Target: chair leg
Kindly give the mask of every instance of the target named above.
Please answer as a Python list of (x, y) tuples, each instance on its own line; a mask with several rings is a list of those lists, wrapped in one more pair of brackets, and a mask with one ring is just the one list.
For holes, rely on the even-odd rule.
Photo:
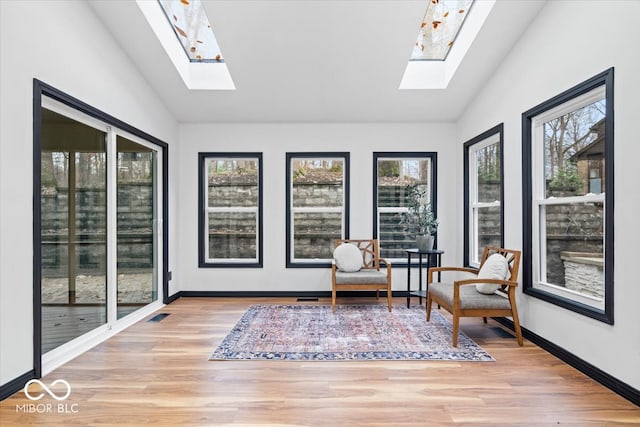
[(379, 300), (379, 289), (376, 289), (376, 300)]
[(486, 325), (487, 323), (487, 317), (483, 317), (483, 321)]
[(521, 330), (519, 322), (519, 319), (517, 311), (515, 294), (512, 287), (511, 289), (510, 287), (508, 295), (511, 307), (512, 316), (513, 320), (514, 328), (519, 346), (523, 346), (523, 339)]
[(426, 302), (425, 307), (426, 305), (426, 321), (429, 322), (430, 320), (430, 316), (432, 304), (432, 298), (430, 293), (427, 293)]
[(512, 315), (515, 333), (516, 333), (517, 341), (519, 346), (523, 346), (523, 338), (519, 321), (517, 310), (515, 306), (516, 305), (512, 305)]
[(335, 312), (336, 296), (336, 291), (335, 287), (336, 286), (332, 287), (332, 312)]
[(453, 316), (453, 337), (452, 341), (453, 347), (457, 347), (459, 331), (459, 318), (455, 313)]
[(388, 307), (390, 313), (392, 310), (392, 293), (391, 289), (388, 288), (387, 291), (387, 293)]

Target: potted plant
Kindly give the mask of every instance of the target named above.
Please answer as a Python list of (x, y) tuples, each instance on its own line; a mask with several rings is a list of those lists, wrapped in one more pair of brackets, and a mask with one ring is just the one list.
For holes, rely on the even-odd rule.
[(420, 188), (416, 185), (409, 185), (406, 189), (407, 211), (401, 214), (401, 223), (404, 227), (405, 231), (416, 236), (416, 243), (420, 251), (432, 250), (434, 242), (434, 234), (436, 233), (439, 222), (432, 209), (432, 205), (428, 199), (426, 190)]

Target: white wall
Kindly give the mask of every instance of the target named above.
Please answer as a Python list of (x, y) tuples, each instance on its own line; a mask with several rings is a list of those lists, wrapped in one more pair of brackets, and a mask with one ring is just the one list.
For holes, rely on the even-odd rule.
[[(139, 73), (92, 12), (87, 3), (78, 1), (0, 1), (1, 30), (0, 47), (0, 189), (0, 385), (33, 369), (32, 267), (33, 263), (32, 230), (33, 141), (32, 130), (32, 79), (36, 78), (169, 143), (177, 139), (177, 124)], [(177, 249), (175, 237), (171, 236), (173, 258)], [(173, 167), (172, 176), (178, 171)]]
[[(285, 252), (286, 236), (285, 229), (286, 197), (285, 152), (334, 151), (350, 151), (350, 196), (350, 238), (372, 238), (372, 205), (373, 151), (438, 151), (438, 186), (437, 205), (441, 218), (438, 236), (440, 248), (447, 251), (442, 260), (452, 259), (457, 245), (457, 225), (448, 214), (456, 210), (456, 189), (460, 184), (455, 165), (457, 150), (455, 143), (455, 127), (451, 124), (414, 125), (410, 124), (207, 124), (195, 125), (183, 124), (180, 128), (180, 163), (179, 192), (180, 250), (178, 263), (180, 274), (180, 289), (192, 291), (331, 291), (330, 268), (285, 268)], [(264, 212), (264, 268), (260, 269), (198, 269), (198, 152), (228, 152), (242, 151), (263, 152)], [(406, 290), (406, 268), (393, 269), (393, 290)]]
[[(640, 287), (638, 281), (638, 252), (640, 208), (640, 179), (638, 131), (640, 58), (638, 51), (640, 32), (636, 17), (640, 14), (640, 2), (557, 1), (548, 3), (458, 122), (458, 167), (461, 172), (463, 142), (500, 122), (505, 125), (505, 245), (512, 248), (522, 248), (521, 143), (521, 113), (611, 67), (615, 67), (615, 142), (615, 287), (614, 308), (615, 324), (611, 326), (529, 296), (519, 293), (518, 304), (522, 325), (528, 329), (635, 388), (640, 390)], [(458, 220), (462, 222), (462, 212), (458, 209)], [(457, 192), (462, 198), (462, 186)]]

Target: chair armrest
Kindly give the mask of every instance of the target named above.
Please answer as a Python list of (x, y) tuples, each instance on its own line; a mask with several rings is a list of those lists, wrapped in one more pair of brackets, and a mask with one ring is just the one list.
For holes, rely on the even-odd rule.
[(480, 278), (476, 278), (474, 279), (469, 279), (454, 281), (454, 286), (457, 287), (466, 285), (470, 285), (482, 283), (488, 283), (493, 284), (504, 285), (512, 287), (518, 287), (518, 281), (513, 281), (496, 279)]
[(383, 264), (388, 267), (391, 267), (391, 263), (387, 260), (383, 258), (379, 258), (378, 261), (378, 262)]
[(433, 283), (433, 273), (436, 272), (454, 271), (465, 272), (475, 274), (477, 274), (479, 270), (478, 269), (463, 267), (430, 267), (428, 271), (427, 283)]

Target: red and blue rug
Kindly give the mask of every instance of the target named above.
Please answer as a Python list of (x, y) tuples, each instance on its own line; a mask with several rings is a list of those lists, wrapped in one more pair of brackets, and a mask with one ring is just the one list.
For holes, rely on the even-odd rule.
[(394, 306), (390, 313), (385, 305), (338, 305), (333, 313), (330, 305), (252, 305), (210, 356), (209, 360), (282, 360), (305, 361), (374, 360), (437, 360), (460, 361), (494, 361), (493, 357), (461, 332), (457, 348), (452, 346), (452, 324), (436, 310), (432, 311), (430, 322), (426, 322), (425, 306)]

